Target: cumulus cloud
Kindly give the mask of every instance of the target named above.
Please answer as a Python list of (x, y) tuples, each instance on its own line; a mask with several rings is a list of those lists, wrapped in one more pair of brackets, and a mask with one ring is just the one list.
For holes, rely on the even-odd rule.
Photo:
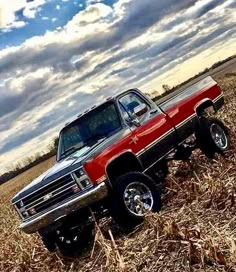
[[(26, 41), (20, 46), (10, 47), (0, 51), (0, 139), (0, 153), (4, 155), (3, 167), (13, 160), (19, 159), (30, 152), (40, 151), (42, 148), (63, 124), (90, 105), (98, 103), (107, 96), (132, 87), (139, 87), (145, 91), (156, 89), (169, 80), (168, 84), (176, 84), (179, 80), (183, 80), (216, 61), (218, 53), (225, 57), (235, 52), (230, 44), (236, 41), (235, 7), (233, 0), (220, 1), (216, 0), (185, 0), (179, 1), (169, 0), (163, 1), (119, 0), (112, 7), (98, 1), (87, 1), (85, 9), (79, 12), (66, 25), (39, 37), (35, 37)], [(32, 19), (37, 9), (44, 4), (44, 0), (39, 0), (26, 9), (25, 1), (20, 4)], [(226, 45), (230, 49), (223, 53), (221, 49)]]
[(41, 6), (45, 4), (45, 0), (33, 0), (35, 1), (28, 2), (23, 11), (23, 15), (26, 17), (31, 18), (35, 18), (36, 13), (39, 11)]
[(16, 19), (15, 13), (19, 10), (25, 7), (26, 3), (26, 0), (21, 0), (12, 2), (10, 5), (9, 2), (4, 0), (0, 0), (0, 28), (6, 27), (12, 24)]
[(27, 0), (23, 0), (11, 1), (11, 3), (5, 0), (0, 0), (0, 29), (4, 32), (10, 31), (13, 28), (17, 28), (25, 26), (25, 22), (18, 19), (16, 13), (17, 12), (21, 10), (23, 11), (23, 15), (26, 17), (31, 18), (35, 18), (36, 13), (38, 12), (41, 6), (45, 4), (45, 0), (36, 0), (28, 2)]
[(112, 8), (104, 4), (100, 3), (98, 3), (91, 5), (87, 6), (84, 10), (80, 12), (76, 15), (74, 16), (73, 20), (72, 20), (67, 24), (66, 29), (69, 30), (73, 29), (73, 28), (77, 29), (79, 27), (85, 27), (90, 24), (94, 24), (98, 22), (101, 23), (102, 23), (103, 19), (112, 14)]

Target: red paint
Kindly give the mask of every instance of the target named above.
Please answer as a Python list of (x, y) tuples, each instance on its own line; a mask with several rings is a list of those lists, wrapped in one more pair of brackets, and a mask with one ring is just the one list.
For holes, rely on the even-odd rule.
[(195, 93), (191, 96), (186, 99), (183, 100), (166, 111), (166, 112), (170, 117), (174, 126), (176, 126), (195, 113), (196, 106), (202, 103), (200, 102), (206, 99), (206, 98), (212, 100), (213, 100), (223, 93), (222, 92), (216, 83), (215, 85), (201, 90)]
[[(100, 178), (106, 174), (105, 170), (108, 163), (121, 154), (127, 151), (132, 152), (136, 154), (168, 131), (176, 126), (195, 113), (196, 106), (207, 98), (208, 99), (213, 100), (218, 97), (222, 93), (220, 89), (217, 84), (214, 84), (193, 93), (190, 97), (182, 100), (168, 109), (167, 108), (166, 114), (161, 113), (156, 116), (149, 121), (139, 127), (133, 131), (127, 134), (123, 139), (116, 143), (110, 146), (101, 153), (95, 157), (90, 161), (86, 162), (84, 166), (92, 182), (96, 184)], [(138, 137), (135, 145), (133, 138)]]

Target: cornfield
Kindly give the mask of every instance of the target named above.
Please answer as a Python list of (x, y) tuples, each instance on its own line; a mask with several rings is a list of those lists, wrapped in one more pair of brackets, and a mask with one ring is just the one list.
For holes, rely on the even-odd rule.
[(232, 73), (218, 79), (219, 83), (225, 93), (226, 105), (217, 115), (230, 128), (231, 138), (231, 148), (224, 158), (218, 156), (212, 160), (207, 159), (200, 151), (195, 151), (191, 160), (191, 168), (188, 162), (170, 162), (170, 169), (163, 195), (163, 210), (157, 214), (148, 213), (145, 222), (131, 233), (123, 234), (116, 230), (109, 218), (100, 222), (96, 227), (96, 235), (93, 243), (86, 248), (81, 255), (75, 258), (64, 258), (58, 253), (48, 253), (37, 234), (33, 235), (26, 235), (18, 229), (19, 220), (9, 201), (16, 192), (54, 163), (52, 159), (37, 166), (24, 173), (0, 187), (0, 271), (51, 271), (66, 271), (70, 272), (77, 271), (149, 271), (236, 271), (236, 144), (236, 74)]

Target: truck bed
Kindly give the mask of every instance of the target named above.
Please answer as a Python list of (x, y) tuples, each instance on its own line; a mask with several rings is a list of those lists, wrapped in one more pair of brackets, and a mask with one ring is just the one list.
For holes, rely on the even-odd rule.
[(172, 99), (177, 96), (181, 96), (185, 97), (185, 95), (183, 96), (183, 94), (190, 94), (194, 92), (198, 91), (203, 88), (210, 87), (213, 83), (216, 84), (216, 82), (209, 76), (205, 78), (190, 86), (185, 87), (187, 88), (182, 87), (168, 94), (167, 94), (160, 98), (156, 97), (157, 98), (151, 99), (158, 105), (159, 105), (163, 104), (169, 100)]

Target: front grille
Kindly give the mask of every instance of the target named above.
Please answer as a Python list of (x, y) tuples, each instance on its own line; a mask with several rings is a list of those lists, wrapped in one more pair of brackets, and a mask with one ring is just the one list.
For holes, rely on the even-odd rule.
[[(69, 174), (42, 188), (23, 199), (24, 210), (28, 211), (31, 215), (34, 215), (29, 212), (33, 209), (36, 214), (48, 209), (53, 206), (74, 195), (75, 194), (75, 190), (73, 190), (73, 187), (78, 185), (71, 175)], [(79, 191), (79, 186), (78, 189)]]

